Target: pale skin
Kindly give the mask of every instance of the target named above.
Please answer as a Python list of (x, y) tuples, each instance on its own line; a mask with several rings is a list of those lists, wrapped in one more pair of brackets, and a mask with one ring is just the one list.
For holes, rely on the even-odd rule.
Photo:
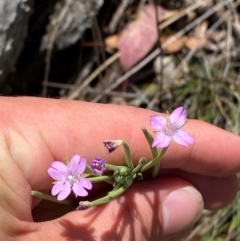
[[(151, 158), (150, 150), (140, 128), (144, 126), (150, 131), (149, 117), (156, 112), (131, 107), (85, 103), (85, 102), (22, 97), (14, 98), (1, 97), (0, 142), (0, 240), (26, 241), (45, 240), (71, 241), (84, 240), (92, 241), (99, 240), (178, 240), (188, 232), (201, 215), (204, 202), (204, 208), (214, 210), (220, 209), (233, 200), (237, 192), (237, 181), (236, 174), (240, 169), (240, 137), (198, 120), (190, 120), (183, 128), (195, 137), (195, 143), (188, 148), (172, 143), (162, 162), (162, 171), (156, 179), (134, 183), (121, 197), (106, 204), (83, 211), (75, 211), (64, 206), (46, 202), (39, 205), (39, 199), (33, 198), (30, 194), (31, 189), (49, 192), (52, 186), (52, 181), (46, 171), (54, 160), (64, 160), (71, 157), (75, 154), (86, 156), (89, 162), (96, 156), (103, 157), (109, 164), (124, 164), (124, 154), (121, 147), (109, 155), (101, 142), (111, 139), (123, 139), (127, 141), (132, 151), (135, 165), (140, 157)], [(91, 190), (91, 199), (97, 193), (101, 193), (107, 187), (103, 185)], [(167, 208), (173, 216), (166, 217)]]

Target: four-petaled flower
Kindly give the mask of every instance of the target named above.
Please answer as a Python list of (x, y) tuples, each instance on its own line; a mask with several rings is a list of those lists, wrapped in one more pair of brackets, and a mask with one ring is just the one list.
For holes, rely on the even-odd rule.
[(58, 195), (57, 198), (60, 201), (66, 199), (72, 191), (74, 192), (76, 196), (88, 196), (88, 192), (84, 189), (86, 189), (90, 190), (92, 187), (92, 183), (87, 179), (81, 176), (85, 170), (86, 166), (86, 158), (82, 157), (82, 158), (78, 155), (74, 155), (71, 159), (69, 163), (66, 165), (63, 163), (59, 161), (54, 161), (51, 166), (48, 170), (48, 174), (55, 180), (54, 185), (51, 192), (53, 196)]
[(152, 144), (152, 147), (159, 147), (164, 148), (168, 146), (172, 140), (177, 143), (184, 146), (188, 147), (188, 144), (192, 144), (194, 141), (194, 139), (190, 134), (180, 128), (186, 123), (187, 111), (182, 107), (177, 107), (169, 116), (169, 114), (165, 117), (158, 115), (154, 115), (150, 117), (150, 124), (151, 126), (157, 133)]
[(99, 174), (101, 175), (103, 173), (106, 168), (106, 166), (105, 162), (102, 158), (98, 157), (96, 157), (93, 161), (92, 159), (91, 165), (91, 169), (93, 173)]

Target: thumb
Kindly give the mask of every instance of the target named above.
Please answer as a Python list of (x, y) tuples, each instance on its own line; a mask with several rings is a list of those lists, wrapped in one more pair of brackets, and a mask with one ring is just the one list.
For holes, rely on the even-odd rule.
[[(60, 218), (51, 221), (35, 224), (38, 228), (36, 233), (28, 234), (34, 238), (41, 237), (43, 233), (50, 240), (57, 240), (61, 241), (70, 240), (87, 240), (91, 241), (96, 240), (160, 240), (166, 240), (170, 235), (172, 241), (175, 235), (178, 241), (183, 231), (191, 228), (200, 216), (203, 208), (203, 202), (200, 193), (184, 180), (179, 178), (164, 177), (146, 182), (137, 183), (132, 186), (120, 197), (107, 204), (92, 208), (85, 211), (75, 211), (68, 213)], [(41, 221), (39, 215), (35, 213), (39, 221)]]

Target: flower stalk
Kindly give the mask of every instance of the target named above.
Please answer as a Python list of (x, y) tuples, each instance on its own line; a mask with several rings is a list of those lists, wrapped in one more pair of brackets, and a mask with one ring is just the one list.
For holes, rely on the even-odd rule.
[(35, 190), (31, 191), (31, 195), (42, 199), (57, 203), (63, 204), (69, 206), (73, 206), (73, 208), (75, 203), (71, 201), (66, 199), (61, 201), (60, 201), (55, 197), (51, 195), (47, 194), (37, 191), (33, 191)]
[(105, 175), (107, 176), (99, 176), (86, 178), (91, 182), (94, 183), (105, 181), (103, 182), (107, 182), (110, 183), (107, 181), (110, 181), (114, 178), (110, 176)]
[[(152, 160), (144, 166), (143, 167), (141, 170), (143, 172), (149, 169), (157, 164), (158, 164), (157, 167), (160, 165), (160, 161), (166, 152), (168, 148), (168, 147), (164, 148), (160, 151), (162, 152), (159, 152), (157, 156)], [(158, 169), (157, 171), (159, 171)]]

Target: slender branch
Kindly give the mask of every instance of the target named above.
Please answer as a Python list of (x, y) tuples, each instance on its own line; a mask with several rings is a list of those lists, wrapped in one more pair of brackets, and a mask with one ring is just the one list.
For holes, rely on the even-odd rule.
[(69, 206), (75, 206), (73, 202), (69, 200), (65, 200), (61, 201), (57, 200), (57, 198), (51, 195), (47, 194), (37, 191), (32, 190), (31, 193), (31, 195), (42, 199), (58, 203), (63, 204)]
[(160, 162), (161, 158), (163, 157), (166, 152), (168, 148), (168, 147), (164, 148), (160, 151), (162, 152), (159, 152), (157, 156), (152, 160), (144, 166), (143, 167), (141, 170), (141, 172), (143, 172), (154, 166), (156, 164), (158, 163), (156, 162)]

